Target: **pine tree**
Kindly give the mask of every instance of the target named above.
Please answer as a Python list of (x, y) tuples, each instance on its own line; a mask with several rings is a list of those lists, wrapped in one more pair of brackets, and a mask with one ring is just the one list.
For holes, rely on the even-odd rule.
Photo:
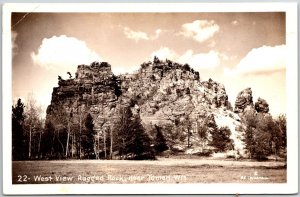
[(156, 132), (156, 136), (154, 144), (155, 151), (158, 153), (160, 153), (166, 150), (168, 150), (168, 148), (166, 140), (159, 126), (155, 125), (154, 125)]
[(93, 117), (88, 113), (85, 119), (85, 129), (82, 142), (82, 145), (84, 149), (84, 151), (88, 158), (91, 158), (91, 156), (94, 152), (95, 134), (94, 128)]
[(54, 141), (53, 141), (55, 133), (55, 128), (52, 122), (51, 121), (47, 121), (45, 124), (45, 126), (42, 138), (42, 144), (41, 151), (43, 156), (47, 158), (49, 157), (51, 158), (53, 157), (54, 149)]
[(14, 106), (12, 106), (12, 159), (15, 160), (20, 160), (24, 159), (25, 155), (24, 151), (25, 149), (23, 128), (24, 120), (24, 105), (21, 100), (22, 99), (18, 99), (17, 104)]
[(223, 152), (231, 148), (232, 148), (232, 140), (230, 138), (231, 131), (230, 130), (228, 127), (220, 127), (222, 128), (218, 129), (214, 132), (212, 132), (212, 140), (211, 145), (215, 147), (216, 148), (218, 152)]
[(150, 137), (149, 137), (141, 123), (141, 119), (137, 116), (133, 116), (130, 107), (124, 107), (126, 108), (121, 108), (120, 113), (119, 120), (115, 123), (114, 149), (118, 151), (121, 157), (127, 159), (153, 159), (155, 158), (150, 142)]
[(119, 117), (117, 121), (114, 126), (114, 145), (113, 149), (118, 151), (120, 157), (121, 156), (122, 157), (128, 153), (127, 146), (128, 143), (131, 143), (131, 139), (130, 122), (132, 115), (130, 108), (126, 107), (127, 108), (121, 108), (119, 112)]
[(155, 158), (153, 150), (151, 146), (151, 142), (150, 138), (146, 132), (145, 131), (144, 127), (142, 126), (140, 117), (138, 116), (139, 117), (134, 117), (131, 122), (131, 126), (132, 134), (133, 139), (131, 144), (128, 144), (128, 151), (133, 153), (135, 155), (134, 159), (139, 159), (137, 160), (144, 159), (153, 159)]

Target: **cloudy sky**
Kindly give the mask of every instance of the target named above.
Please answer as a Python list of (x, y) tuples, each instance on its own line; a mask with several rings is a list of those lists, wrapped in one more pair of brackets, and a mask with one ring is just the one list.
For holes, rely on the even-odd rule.
[(12, 13), (12, 27), (13, 57), (12, 65), (13, 76), (13, 96), (14, 100), (19, 97), (25, 99), (29, 93), (34, 93), (39, 103), (46, 108), (51, 99), (52, 88), (57, 85), (57, 76), (60, 75), (67, 79), (67, 72), (75, 73), (78, 64), (89, 64), (94, 61), (106, 61), (110, 63), (115, 74), (132, 72), (138, 68), (141, 63), (151, 60), (155, 55), (163, 59), (167, 58), (182, 63), (187, 63), (200, 72), (200, 77), (204, 80), (210, 78), (224, 84), (230, 101), (234, 104), (237, 94), (244, 88), (251, 87), (253, 91), (254, 102), (259, 97), (266, 99), (270, 106), (271, 114), (276, 115), (287, 112), (285, 108), (286, 103), (285, 34), (285, 13), (279, 13), (92, 13)]

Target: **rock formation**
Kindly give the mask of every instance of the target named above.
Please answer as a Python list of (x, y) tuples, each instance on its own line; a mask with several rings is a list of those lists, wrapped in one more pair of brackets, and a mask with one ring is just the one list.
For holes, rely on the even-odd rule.
[(235, 102), (235, 107), (234, 112), (237, 113), (241, 113), (245, 111), (245, 109), (252, 109), (253, 107), (253, 101), (252, 92), (251, 88), (247, 88), (243, 90), (238, 94), (238, 95)]
[(95, 121), (95, 129), (98, 130), (105, 124), (111, 124), (112, 117), (114, 116), (120, 89), (117, 78), (112, 72), (109, 64), (103, 62), (101, 63), (95, 62), (90, 65), (80, 65), (77, 67), (76, 78), (64, 80), (60, 77), (58, 83), (58, 87), (53, 88), (51, 104), (47, 107), (47, 115), (46, 120), (52, 119), (59, 114), (69, 118), (73, 122), (81, 122), (85, 113), (91, 113)]
[[(234, 142), (234, 149), (241, 153), (244, 146), (240, 136), (241, 134), (236, 129), (240, 124), (238, 116), (232, 112), (231, 105), (228, 99), (224, 85), (216, 82), (211, 79), (207, 81), (201, 81), (199, 72), (195, 71), (188, 64), (182, 65), (169, 60), (163, 61), (155, 58), (153, 62), (143, 63), (138, 71), (133, 74), (127, 74), (116, 76), (112, 73), (110, 64), (103, 62), (99, 63), (95, 62), (90, 65), (79, 65), (75, 74), (75, 78), (65, 79), (59, 78), (58, 87), (53, 88), (51, 104), (47, 107), (47, 114), (46, 121), (53, 121), (60, 114), (75, 124), (80, 124), (87, 113), (91, 114), (93, 118), (95, 126), (94, 128), (100, 136), (104, 129), (108, 129), (113, 130), (114, 120), (118, 118), (118, 112), (124, 106), (130, 106), (132, 110), (133, 114), (139, 114), (146, 129), (152, 125), (157, 125), (163, 128), (168, 128), (171, 124), (172, 129), (167, 133), (163, 130), (165, 136), (175, 136), (175, 139), (168, 138), (169, 146), (176, 146), (187, 147), (186, 137), (189, 137), (188, 147), (191, 148), (199, 146), (203, 146), (203, 142), (198, 136), (198, 131), (201, 124), (206, 121), (208, 117), (213, 117), (218, 126), (227, 126), (231, 131), (231, 138)], [(252, 97), (252, 90), (249, 88), (240, 93), (235, 104), (235, 112), (241, 112), (248, 106), (253, 106)], [(206, 142), (207, 147), (210, 142)]]
[(269, 106), (267, 102), (265, 102), (267, 101), (261, 98), (258, 98), (257, 102), (255, 102), (255, 110), (259, 113), (268, 113), (269, 111)]

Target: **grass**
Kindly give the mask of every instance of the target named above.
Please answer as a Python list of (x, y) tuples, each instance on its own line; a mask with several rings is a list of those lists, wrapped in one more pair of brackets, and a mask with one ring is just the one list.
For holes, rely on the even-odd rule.
[(114, 183), (121, 184), (125, 183), (129, 184), (132, 183), (284, 183), (287, 181), (286, 174), (286, 163), (282, 162), (268, 161), (264, 162), (224, 160), (204, 158), (192, 159), (160, 158), (158, 160), (152, 161), (105, 160), (73, 160), (39, 161), (14, 161), (12, 165), (13, 169), (13, 184), (40, 184), (63, 183), (77, 183), (81, 184), (94, 183)]

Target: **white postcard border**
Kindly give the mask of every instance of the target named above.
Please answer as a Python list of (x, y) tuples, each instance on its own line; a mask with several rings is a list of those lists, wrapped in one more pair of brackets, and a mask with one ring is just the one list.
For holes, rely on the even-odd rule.
[[(294, 193), (298, 193), (298, 96), (298, 89), (297, 34), (297, 3), (113, 3), (85, 4), (81, 3), (73, 4), (29, 4), (5, 4), (3, 8), (3, 58), (2, 62), (3, 74), (2, 82), (3, 86), (3, 171), (3, 190), (4, 194), (231, 194), (235, 193), (244, 194), (273, 194)], [(12, 176), (11, 137), (11, 121), (12, 91), (12, 75), (11, 70), (12, 66), (11, 37), (11, 12), (274, 12), (277, 11), (286, 12), (286, 32), (287, 60), (286, 70), (287, 90), (287, 141), (288, 139), (287, 147), (288, 151), (287, 162), (287, 183), (279, 184), (175, 184), (96, 184), (92, 185), (82, 184), (48, 184), (26, 185), (13, 185), (11, 181)]]

